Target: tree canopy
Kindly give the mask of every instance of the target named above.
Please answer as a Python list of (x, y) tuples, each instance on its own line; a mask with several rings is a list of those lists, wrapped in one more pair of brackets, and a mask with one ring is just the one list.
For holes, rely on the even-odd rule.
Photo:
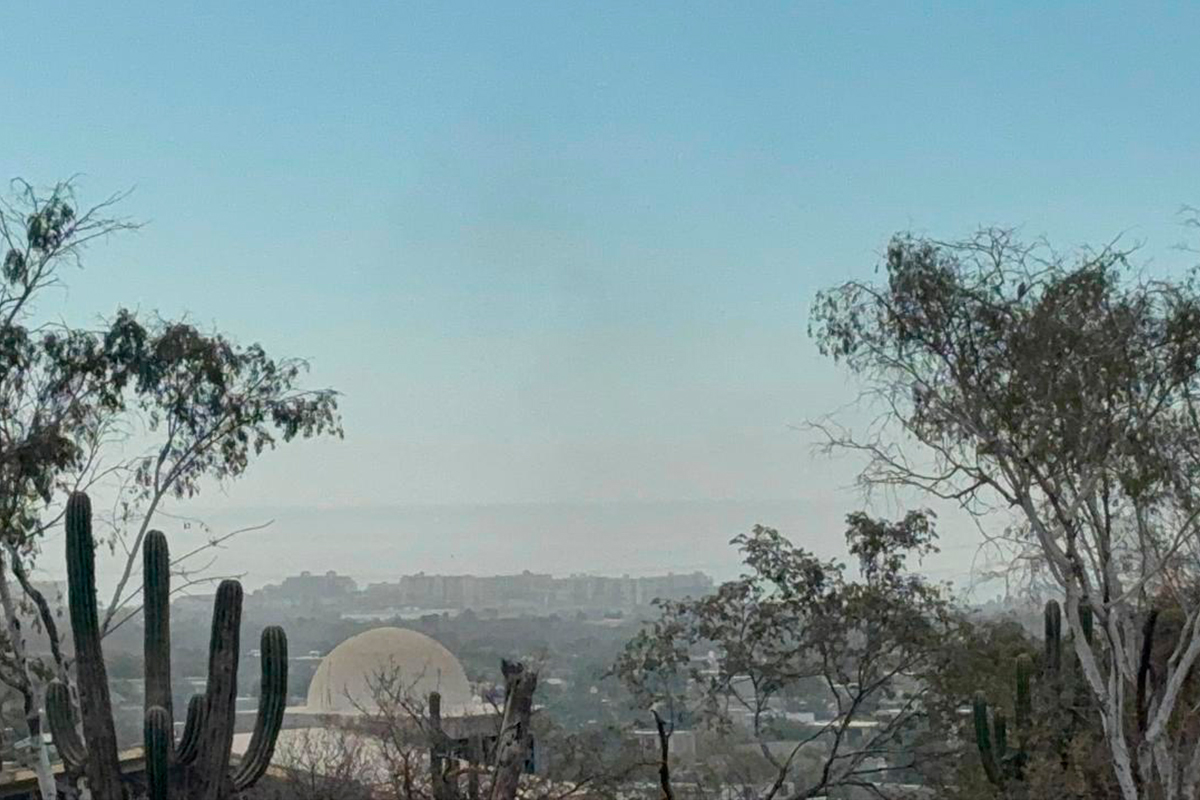
[[(1009, 523), (1008, 536), (1022, 563), (1045, 571), (1062, 597), (1081, 666), (1094, 695), (1123, 796), (1192, 797), (1200, 787), (1200, 743), (1188, 728), (1174, 724), (1185, 711), (1178, 698), (1200, 652), (1200, 612), (1193, 601), (1200, 555), (1200, 495), (1196, 480), (1200, 463), (1200, 295), (1194, 270), (1178, 278), (1151, 278), (1134, 270), (1132, 252), (1113, 245), (1061, 255), (1044, 243), (1024, 243), (1010, 230), (985, 230), (964, 241), (947, 242), (906, 235), (895, 236), (886, 250), (879, 282), (847, 282), (817, 295), (810, 328), (823, 353), (844, 364), (861, 382), (865, 399), (882, 412), (881, 423), (864, 434), (843, 430), (833, 419), (815, 423), (830, 448), (848, 448), (866, 454), (863, 485), (912, 487)], [(1173, 655), (1160, 673), (1141, 668), (1145, 622), (1152, 608), (1179, 610), (1187, 619), (1169, 645)], [(1083, 635), (1080, 604), (1092, 610), (1100, 634), (1093, 642)]]
[[(303, 386), (307, 365), (302, 359), (272, 357), (258, 344), (240, 345), (224, 333), (203, 331), (186, 320), (170, 320), (119, 308), (93, 327), (68, 324), (45, 310), (49, 290), (63, 284), (65, 267), (80, 266), (87, 244), (137, 226), (110, 213), (123, 196), (115, 195), (90, 208), (80, 204), (70, 180), (43, 190), (23, 181), (14, 181), (9, 196), (0, 199), (0, 601), (6, 625), (0, 656), (0, 679), (23, 694), (30, 733), (39, 731), (38, 709), (48, 675), (69, 679), (69, 663), (60, 644), (55, 611), (29, 578), (44, 533), (58, 523), (68, 492), (104, 484), (112, 500), (108, 541), (125, 559), (124, 571), (103, 617), (105, 632), (137, 611), (137, 591), (125, 593), (144, 537), (164, 500), (193, 497), (205, 481), (219, 482), (239, 478), (258, 454), (294, 439), (342, 433), (337, 391)], [(26, 609), (50, 639), (50, 663), (29, 652), (25, 642)], [(44, 751), (39, 771), (44, 796), (53, 796), (54, 789)]]
[[(944, 731), (926, 737), (924, 696), (933, 683), (921, 680), (949, 659), (960, 623), (943, 589), (907, 568), (907, 559), (934, 551), (936, 532), (928, 512), (912, 512), (899, 522), (879, 521), (859, 512), (848, 516), (847, 544), (859, 563), (856, 581), (841, 563), (821, 559), (793, 543), (776, 530), (762, 526), (732, 540), (742, 553), (747, 572), (705, 597), (660, 603), (661, 615), (630, 641), (611, 671), (623, 680), (640, 707), (652, 711), (664, 735), (678, 728), (710, 729), (728, 741), (727, 774), (707, 777), (727, 784), (736, 777), (746, 795), (760, 798), (820, 796), (833, 787), (866, 786), (927, 766), (926, 761), (944, 759), (953, 747)], [(785, 707), (798, 702), (812, 709), (813, 719), (785, 737), (782, 732), (797, 725), (788, 722)], [(884, 705), (892, 712), (886, 723), (871, 715)], [(788, 738), (784, 752), (771, 743)], [(735, 747), (740, 739), (751, 746), (748, 751)]]

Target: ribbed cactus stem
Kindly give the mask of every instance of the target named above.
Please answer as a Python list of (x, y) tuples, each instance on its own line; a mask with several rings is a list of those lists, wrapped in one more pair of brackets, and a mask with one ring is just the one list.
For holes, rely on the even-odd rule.
[(1031, 678), (1032, 666), (1030, 657), (1026, 654), (1021, 654), (1016, 661), (1016, 684), (1015, 711), (1015, 720), (1018, 731), (1023, 738), (1028, 730), (1032, 714), (1031, 695)]
[(282, 724), (287, 695), (288, 660), (286, 635), (280, 627), (272, 626), (263, 630), (261, 637), (261, 679), (258, 711), (255, 726), (249, 747), (233, 776), (233, 789), (239, 792), (253, 786), (265, 772), (270, 763)]
[[(230, 763), (236, 708), (237, 674), (243, 590), (238, 581), (226, 580), (219, 585), (214, 606), (206, 691), (191, 698), (182, 737), (177, 748), (174, 741), (170, 654), (170, 557), (166, 539), (160, 531), (150, 531), (143, 540), (146, 694), (144, 726), (148, 800), (167, 800), (171, 785), (186, 787), (189, 800), (223, 800), (252, 786), (269, 767), (282, 724), (287, 695), (287, 640), (282, 628), (269, 627), (262, 634), (262, 676), (258, 717), (247, 754), (231, 774)], [(69, 769), (83, 770), (93, 800), (124, 800), (125, 793), (118, 763), (110, 697), (100, 641), (101, 635), (95, 589), (95, 543), (92, 537), (90, 502), (84, 493), (74, 493), (68, 501), (66, 515), (66, 546), (70, 612), (83, 721), (83, 740), (76, 734), (69, 687), (54, 681), (46, 697), (47, 716), (57, 748)]]
[(1056, 600), (1049, 600), (1046, 604), (1044, 613), (1045, 633), (1044, 641), (1046, 654), (1045, 667), (1047, 671), (1055, 674), (1059, 673), (1062, 665), (1061, 648), (1061, 609)]
[(993, 748), (986, 701), (982, 693), (976, 693), (973, 705), (973, 717), (976, 742), (984, 769), (989, 781), (998, 787), (1003, 783), (996, 754)]
[(1139, 732), (1145, 732), (1148, 724), (1148, 702), (1147, 691), (1153, 653), (1154, 640), (1157, 621), (1159, 614), (1158, 608), (1151, 608), (1143, 625), (1142, 640), (1136, 687), (1136, 714), (1137, 728)]
[(86, 494), (75, 491), (68, 500), (66, 512), (66, 545), (70, 617), (73, 633), (83, 728), (88, 750), (85, 772), (93, 800), (122, 800), (123, 796), (109, 689), (102, 651), (97, 606), (90, 502)]
[(170, 558), (166, 537), (161, 531), (153, 530), (148, 533), (143, 542), (145, 703), (146, 714), (154, 707), (162, 709), (168, 720), (167, 730), (171, 732), (169, 749), (174, 750), (172, 689), (171, 682), (170, 632), (169, 613), (170, 591)]
[(46, 698), (46, 711), (52, 737), (58, 752), (68, 769), (74, 772), (80, 771), (87, 762), (87, 751), (76, 730), (69, 689), (67, 685), (55, 680), (48, 687)]
[(173, 735), (172, 724), (167, 711), (163, 707), (153, 706), (146, 711), (144, 725), (144, 739), (147, 793), (147, 800), (167, 800), (170, 780), (170, 763), (173, 746)]
[(194, 762), (198, 754), (201, 732), (204, 726), (206, 706), (206, 698), (204, 693), (192, 695), (189, 701), (184, 729), (182, 733), (176, 755), (177, 762), (184, 765), (188, 765)]
[(1080, 625), (1086, 642), (1091, 645), (1093, 638), (1093, 613), (1089, 600), (1085, 597), (1079, 601), (1079, 613)]
[(221, 800), (229, 795), (231, 778), (229, 774), (230, 756), (234, 729), (239, 637), (243, 593), (240, 583), (234, 580), (225, 580), (219, 585), (215, 602), (210, 643), (210, 654), (208, 678), (206, 688), (206, 720), (202, 730), (198, 756), (194, 772), (198, 800)]

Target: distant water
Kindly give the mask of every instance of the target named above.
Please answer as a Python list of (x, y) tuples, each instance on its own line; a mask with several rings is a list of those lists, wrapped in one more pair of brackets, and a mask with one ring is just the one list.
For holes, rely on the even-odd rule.
[(275, 582), (302, 569), (316, 571), (335, 570), (363, 582), (390, 581), (410, 572), (500, 574), (526, 570), (555, 574), (642, 575), (700, 570), (724, 577), (737, 573), (738, 555), (728, 540), (759, 522), (800, 534), (803, 514), (799, 504), (776, 501), (765, 503), (653, 503), (412, 506), (369, 508), (248, 510), (211, 516), (221, 526), (274, 518), (271, 528), (238, 537), (221, 556), (221, 563), (245, 564), (248, 585)]
[[(200, 513), (214, 534), (274, 519), (269, 528), (239, 535), (217, 552), (210, 573), (240, 574), (249, 590), (305, 570), (322, 573), (330, 569), (365, 583), (396, 580), (400, 575), (417, 572), (488, 575), (530, 571), (565, 575), (578, 573), (619, 576), (703, 571), (722, 581), (740, 573), (740, 557), (728, 540), (760, 523), (779, 529), (798, 544), (824, 557), (845, 558), (843, 508), (817, 501), (773, 500), (621, 503), (572, 503), (321, 508), (248, 508)], [(942, 542), (948, 551), (928, 565), (931, 575), (959, 580), (970, 571), (970, 540)], [(164, 518), (160, 524), (170, 537), (174, 554), (204, 542), (205, 535), (196, 525), (184, 530), (180, 522)], [(42, 563), (51, 578), (54, 564), (61, 564), (61, 542), (50, 542)], [(105, 558), (99, 568), (102, 583), (115, 581), (115, 561)]]

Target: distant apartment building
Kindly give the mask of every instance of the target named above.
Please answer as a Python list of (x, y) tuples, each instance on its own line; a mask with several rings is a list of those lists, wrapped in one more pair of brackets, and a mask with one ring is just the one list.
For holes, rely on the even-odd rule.
[(713, 590), (713, 580), (702, 572), (644, 577), (610, 577), (583, 575), (563, 577), (527, 571), (517, 574), (491, 576), (430, 574), (420, 573), (400, 576), (397, 581), (374, 583), (361, 590), (353, 579), (331, 571), (320, 575), (307, 572), (286, 578), (281, 584), (269, 585), (255, 592), (256, 602), (262, 606), (297, 610), (378, 609), (423, 609), (438, 610), (461, 609), (499, 609), (535, 612), (587, 609), (628, 610), (647, 606), (656, 599), (680, 599), (705, 595)]
[(364, 600), (371, 605), (438, 609), (471, 608), (523, 608), (533, 610), (557, 610), (575, 608), (597, 608), (630, 609), (648, 605), (655, 599), (680, 599), (709, 593), (713, 587), (712, 578), (699, 572), (648, 577), (608, 577), (580, 575), (559, 578), (551, 575), (526, 571), (519, 574), (494, 576), (413, 574), (401, 576), (398, 581), (371, 584), (364, 592)]
[(269, 585), (255, 592), (256, 599), (267, 605), (282, 605), (298, 609), (316, 609), (324, 607), (339, 607), (352, 600), (358, 595), (358, 586), (351, 577), (339, 575), (332, 570), (320, 575), (305, 571), (299, 575), (287, 577), (281, 584)]

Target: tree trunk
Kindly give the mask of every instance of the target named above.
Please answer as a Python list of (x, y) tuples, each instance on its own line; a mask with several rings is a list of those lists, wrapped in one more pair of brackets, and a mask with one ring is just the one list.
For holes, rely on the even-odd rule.
[(428, 698), (428, 711), (430, 731), (429, 737), (431, 794), (434, 800), (450, 800), (449, 788), (446, 781), (445, 736), (442, 728), (441, 717), (441, 697), (439, 692), (432, 692)]
[(530, 751), (532, 740), (530, 723), (533, 707), (533, 697), (537, 683), (537, 673), (527, 669), (520, 663), (502, 661), (502, 671), (505, 678), (506, 688), (505, 704), (502, 727), (497, 744), (496, 762), (490, 800), (515, 800), (521, 775)]
[(468, 800), (479, 800), (480, 794), (480, 787), (479, 772), (483, 763), (483, 749), (481, 740), (478, 735), (472, 735), (469, 741), (470, 760), (467, 785), (467, 792)]
[(41, 711), (43, 703), (44, 690), (33, 671), (27, 657), (24, 638), (16, 608), (11, 595), (3, 561), (0, 561), (0, 603), (2, 607), (15, 661), (22, 671), (26, 684), (23, 694), (25, 706), (25, 716), (30, 735), (36, 744), (38, 758), (35, 767), (41, 800), (56, 800), (58, 794), (50, 760), (48, 748), (42, 737)]
[(652, 711), (655, 722), (660, 751), (660, 761), (658, 773), (663, 800), (674, 800), (669, 765), (669, 744), (671, 732), (667, 728), (665, 722), (657, 711)]

